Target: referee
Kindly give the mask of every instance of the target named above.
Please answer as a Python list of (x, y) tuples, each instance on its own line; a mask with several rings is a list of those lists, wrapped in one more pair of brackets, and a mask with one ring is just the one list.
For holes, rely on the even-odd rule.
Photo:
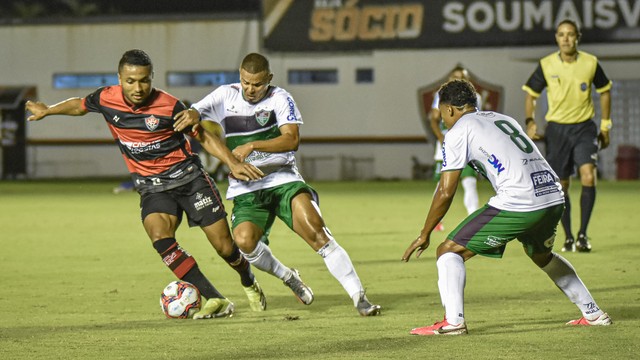
[[(562, 20), (557, 27), (555, 37), (559, 50), (541, 59), (536, 69), (522, 88), (527, 93), (525, 101), (526, 129), (528, 136), (535, 140), (544, 138), (546, 149), (546, 159), (560, 178), (565, 197), (565, 211), (561, 220), (566, 237), (562, 251), (573, 251), (588, 252), (592, 250), (587, 235), (587, 228), (595, 202), (596, 167), (598, 147), (604, 149), (609, 145), (612, 122), (610, 116), (611, 102), (610, 91), (612, 83), (606, 75), (595, 56), (577, 49), (581, 34), (578, 25), (570, 20)], [(580, 200), (581, 220), (576, 242), (572, 234), (571, 225), (571, 205), (568, 192), (571, 177), (577, 166), (582, 188)], [(537, 125), (534, 119), (536, 101), (546, 87), (547, 91), (548, 110), (545, 116), (548, 123), (544, 135), (537, 134)], [(599, 132), (597, 123), (593, 119), (595, 112), (591, 96), (592, 85), (600, 95), (601, 119)]]

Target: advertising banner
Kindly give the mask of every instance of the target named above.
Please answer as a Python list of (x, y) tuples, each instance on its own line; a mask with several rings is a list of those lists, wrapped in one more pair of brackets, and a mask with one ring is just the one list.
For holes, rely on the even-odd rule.
[(640, 42), (640, 0), (564, 0), (560, 1), (542, 0), (483, 1), (479, 0), (452, 1), (440, 0), (265, 0), (263, 7), (264, 47), (272, 51), (353, 51), (400, 48), (411, 49), (548, 45), (553, 44), (555, 25), (565, 19), (572, 19), (581, 26), (583, 43)]

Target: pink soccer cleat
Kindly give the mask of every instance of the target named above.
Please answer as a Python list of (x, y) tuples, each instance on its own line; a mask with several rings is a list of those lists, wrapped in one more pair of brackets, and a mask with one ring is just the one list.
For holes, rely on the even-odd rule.
[(468, 334), (467, 326), (464, 322), (460, 324), (456, 325), (450, 324), (445, 318), (442, 322), (436, 322), (434, 325), (425, 327), (415, 328), (410, 331), (410, 334), (415, 335), (427, 336), (436, 335), (461, 335)]

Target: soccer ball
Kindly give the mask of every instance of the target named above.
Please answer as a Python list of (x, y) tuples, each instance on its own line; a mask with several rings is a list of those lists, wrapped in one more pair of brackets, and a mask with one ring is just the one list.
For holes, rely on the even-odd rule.
[(201, 297), (197, 288), (189, 282), (181, 281), (173, 281), (167, 285), (161, 294), (160, 299), (160, 305), (163, 312), (168, 318), (177, 318), (181, 319), (190, 318), (200, 309), (201, 303)]

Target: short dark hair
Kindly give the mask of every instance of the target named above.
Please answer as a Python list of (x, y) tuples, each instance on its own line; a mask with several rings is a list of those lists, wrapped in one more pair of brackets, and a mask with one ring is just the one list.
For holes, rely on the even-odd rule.
[(564, 24), (568, 24), (574, 27), (578, 40), (580, 40), (582, 34), (578, 25), (575, 21), (568, 19), (563, 19), (556, 27), (556, 32), (559, 27)]
[(471, 105), (477, 108), (477, 97), (475, 88), (470, 82), (466, 80), (454, 79), (443, 84), (438, 91), (439, 99), (440, 104), (446, 104), (458, 107), (462, 107), (466, 105)]
[(149, 66), (152, 73), (153, 71), (153, 65), (151, 59), (147, 53), (142, 50), (137, 49), (133, 49), (125, 52), (122, 56), (119, 62), (118, 68), (118, 72), (120, 72), (124, 65)]
[(260, 73), (264, 71), (270, 73), (270, 67), (268, 59), (264, 56), (260, 54), (256, 53), (251, 53), (246, 55), (243, 60), (241, 65), (241, 69), (243, 69), (248, 72), (252, 74), (256, 74)]

